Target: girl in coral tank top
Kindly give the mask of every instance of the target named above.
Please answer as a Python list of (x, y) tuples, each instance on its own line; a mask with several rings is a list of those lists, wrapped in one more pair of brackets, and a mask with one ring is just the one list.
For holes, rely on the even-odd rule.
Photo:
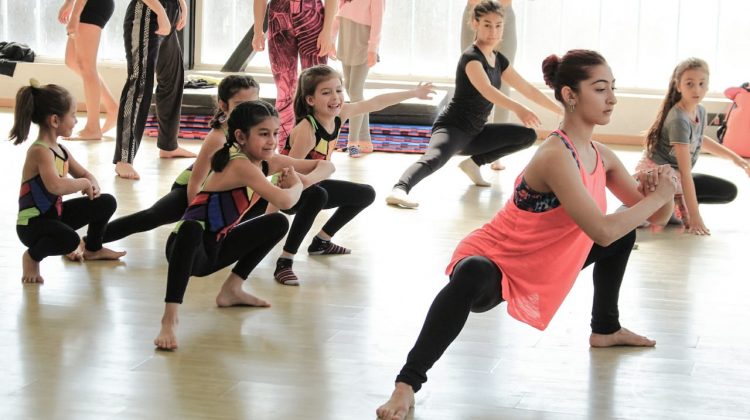
[[(635, 228), (646, 220), (659, 224), (665, 224), (672, 211), (675, 188), (675, 173), (667, 164), (638, 174), (636, 182), (613, 152), (603, 145), (591, 140), (594, 126), (608, 124), (616, 101), (612, 72), (603, 57), (595, 51), (572, 50), (562, 57), (551, 55), (543, 61), (544, 78), (566, 110), (561, 127), (549, 136), (517, 179), (513, 196), (491, 221), (468, 235), (457, 247), (447, 269), (450, 281), (435, 298), (416, 343), (396, 380), (396, 386), (390, 400), (377, 409), (378, 416), (385, 419), (403, 419), (414, 402), (414, 395), (427, 379), (426, 373), (462, 330), (470, 312), (486, 312), (506, 300), (510, 316), (541, 330), (545, 329), (571, 288), (581, 269), (594, 263), (594, 291), (590, 343), (594, 348), (620, 345), (654, 346), (655, 342), (621, 327), (618, 320), (618, 296), (625, 269), (635, 240)], [(614, 214), (606, 214), (605, 187), (630, 208)]]

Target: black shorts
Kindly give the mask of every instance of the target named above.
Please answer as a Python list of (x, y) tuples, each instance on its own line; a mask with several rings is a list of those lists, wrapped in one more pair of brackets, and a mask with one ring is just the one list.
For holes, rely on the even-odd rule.
[(88, 0), (85, 5), (81, 13), (80, 22), (83, 23), (92, 24), (103, 28), (109, 20), (113, 14), (115, 5), (114, 0)]

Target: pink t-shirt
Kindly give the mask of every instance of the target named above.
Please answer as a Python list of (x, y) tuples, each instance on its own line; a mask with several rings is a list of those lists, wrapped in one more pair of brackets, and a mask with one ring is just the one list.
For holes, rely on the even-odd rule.
[(381, 35), (383, 15), (385, 6), (385, 0), (350, 0), (352, 1), (339, 0), (338, 5), (338, 11), (334, 20), (333, 33), (334, 38), (338, 32), (339, 26), (339, 18), (345, 18), (366, 26), (370, 26), (370, 37), (368, 43), (368, 52), (378, 52)]
[[(515, 318), (540, 330), (545, 329), (571, 289), (594, 243), (572, 219), (562, 206), (543, 212), (531, 212), (519, 209), (511, 198), (489, 223), (471, 233), (459, 243), (446, 270), (446, 274), (451, 274), (456, 264), (465, 257), (478, 255), (487, 257), (497, 265), (503, 274), (501, 285), (503, 298), (508, 302), (508, 313)], [(606, 212), (606, 173), (596, 144), (597, 163), (593, 173), (587, 173), (573, 145), (560, 130), (553, 133), (566, 142), (575, 155), (583, 184), (603, 214)], [(516, 180), (516, 187), (522, 179), (523, 173)]]

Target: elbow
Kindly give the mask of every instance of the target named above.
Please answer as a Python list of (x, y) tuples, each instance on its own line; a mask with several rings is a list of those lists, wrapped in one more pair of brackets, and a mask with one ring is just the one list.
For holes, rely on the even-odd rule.
[(612, 244), (617, 239), (612, 230), (608, 229), (606, 225), (604, 225), (589, 234), (589, 237), (598, 245), (602, 247), (606, 247)]

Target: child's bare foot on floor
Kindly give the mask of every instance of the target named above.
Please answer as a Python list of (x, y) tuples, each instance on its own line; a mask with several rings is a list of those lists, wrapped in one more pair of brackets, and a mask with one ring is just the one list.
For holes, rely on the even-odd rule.
[(104, 247), (96, 251), (90, 251), (84, 248), (83, 254), (83, 258), (88, 261), (99, 260), (117, 260), (123, 256), (126, 255), (126, 251), (115, 251)]
[(233, 273), (232, 272), (224, 283), (219, 293), (216, 298), (216, 304), (220, 307), (242, 306), (265, 307), (271, 307), (270, 303), (264, 300), (254, 296), (244, 291), (242, 287), (244, 280), (240, 277)]
[(66, 256), (64, 257), (70, 261), (76, 262), (80, 262), (84, 261), (84, 253), (85, 247), (84, 249), (85, 243), (81, 240), (79, 243), (78, 247), (73, 251), (65, 255)]
[(189, 158), (196, 157), (196, 154), (188, 150), (181, 147), (177, 147), (176, 149), (171, 151), (159, 150), (159, 158)]
[(139, 180), (140, 178), (139, 174), (135, 171), (134, 167), (130, 164), (125, 162), (117, 162), (116, 165), (115, 170), (118, 176), (124, 179)]
[(102, 136), (102, 131), (98, 129), (90, 129), (86, 127), (74, 135), (64, 139), (69, 140), (101, 140)]
[(410, 408), (414, 406), (414, 393), (411, 386), (398, 381), (389, 401), (379, 407), (376, 411), (378, 419), (387, 420), (403, 420), (409, 412)]
[(162, 319), (162, 324), (161, 329), (158, 335), (154, 340), (154, 343), (159, 350), (174, 350), (178, 348), (178, 344), (176, 336), (176, 332), (178, 321), (177, 319), (172, 320)]
[(44, 280), (40, 273), (40, 263), (36, 261), (29, 255), (28, 251), (25, 251), (22, 257), (22, 283), (34, 283), (43, 284)]
[(641, 347), (654, 347), (656, 343), (655, 341), (643, 336), (638, 335), (624, 328), (622, 328), (613, 334), (598, 334), (592, 333), (590, 337), (590, 346), (595, 347), (632, 346)]

